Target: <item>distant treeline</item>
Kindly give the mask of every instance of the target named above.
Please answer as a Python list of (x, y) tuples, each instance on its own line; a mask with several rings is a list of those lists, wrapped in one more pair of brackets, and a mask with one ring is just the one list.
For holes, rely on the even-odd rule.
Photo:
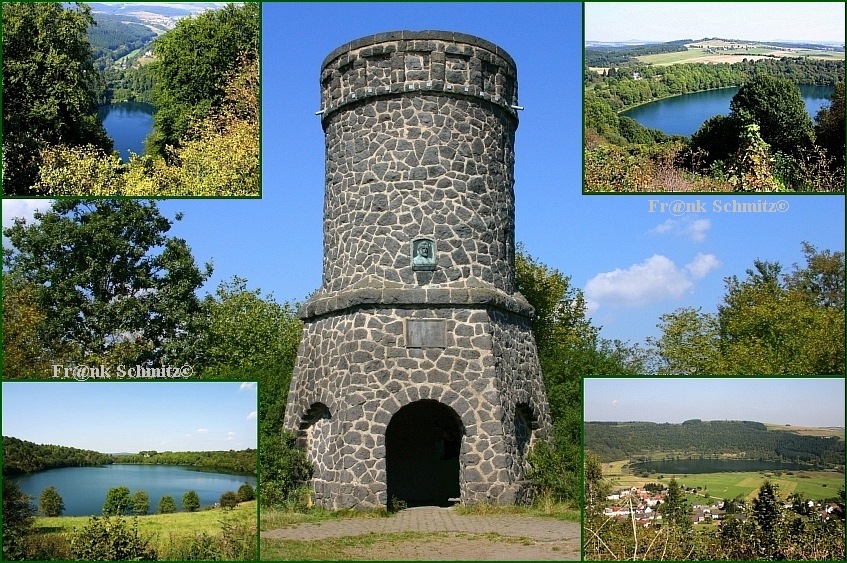
[(807, 436), (781, 430), (769, 431), (762, 423), (745, 421), (707, 421), (691, 420), (681, 424), (641, 422), (608, 423), (602, 422), (586, 422), (584, 428), (584, 446), (605, 462), (661, 453), (677, 454), (714, 455), (729, 453), (740, 454), (749, 459), (776, 459), (830, 465), (845, 465), (844, 442), (836, 437)]
[(687, 51), (685, 45), (693, 42), (689, 38), (665, 43), (642, 45), (627, 47), (616, 46), (612, 47), (593, 46), (585, 49), (584, 54), (584, 65), (592, 67), (607, 67), (637, 62), (636, 57), (664, 53)]
[(11, 437), (2, 436), (3, 457), (2, 464), (2, 475), (11, 475), (35, 472), (54, 468), (92, 466), (104, 465), (113, 463), (113, 456), (99, 452), (55, 445), (41, 445)]
[(93, 466), (112, 464), (139, 464), (186, 465), (229, 472), (256, 475), (258, 454), (255, 449), (220, 451), (190, 452), (166, 452), (146, 451), (130, 455), (114, 455), (63, 446), (37, 444), (12, 437), (2, 436), (3, 454), (2, 475), (12, 475), (30, 473), (55, 468)]
[(755, 76), (763, 74), (786, 79), (797, 85), (832, 85), (845, 80), (845, 61), (805, 59), (785, 57), (780, 59), (745, 60), (741, 62), (729, 64), (684, 63), (667, 66), (639, 65), (610, 71), (604, 76), (594, 72), (586, 71), (586, 85), (594, 84), (593, 88), (586, 92), (586, 102), (593, 97), (601, 99), (615, 111), (654, 100), (696, 91), (738, 86)]
[(169, 452), (145, 451), (132, 455), (115, 456), (114, 463), (119, 464), (185, 465), (209, 468), (235, 473), (242, 473), (255, 475), (257, 471), (257, 452), (254, 448), (240, 451), (229, 450), (225, 451), (186, 452)]

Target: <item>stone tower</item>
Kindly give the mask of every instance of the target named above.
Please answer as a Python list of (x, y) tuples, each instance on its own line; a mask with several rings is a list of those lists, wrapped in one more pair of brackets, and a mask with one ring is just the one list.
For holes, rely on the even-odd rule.
[(287, 405), (284, 427), (295, 433), (313, 465), (315, 502), (328, 508), (385, 506), (396, 498), (413, 505), (519, 501), (526, 495), (525, 458), (534, 435), (549, 433), (550, 415), (530, 323), (532, 308), (515, 289), (514, 245), (514, 140), (518, 122), (516, 66), (509, 54), (490, 42), (469, 35), (439, 31), (399, 31), (368, 36), (338, 47), (324, 60), (321, 71), (321, 119), (326, 141), (323, 283), (300, 312), (305, 324)]

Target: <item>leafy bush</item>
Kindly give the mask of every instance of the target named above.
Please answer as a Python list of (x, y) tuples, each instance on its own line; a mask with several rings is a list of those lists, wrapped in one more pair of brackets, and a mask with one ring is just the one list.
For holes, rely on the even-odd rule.
[(91, 517), (85, 527), (74, 535), (71, 541), (71, 553), (73, 558), (86, 561), (105, 560), (157, 560), (157, 554), (148, 544), (148, 540), (141, 538), (138, 529), (138, 521), (134, 517), (132, 526), (128, 529), (126, 520), (118, 516), (114, 518), (106, 517)]
[(235, 508), (238, 504), (239, 501), (236, 493), (232, 491), (226, 491), (221, 495), (219, 503), (222, 508), (229, 509)]
[(173, 513), (176, 512), (177, 508), (175, 501), (172, 496), (163, 496), (160, 500), (158, 506), (158, 513), (161, 514)]
[(237, 492), (237, 496), (238, 502), (243, 502), (253, 500), (255, 499), (255, 491), (253, 487), (248, 483), (243, 483), (239, 488)]

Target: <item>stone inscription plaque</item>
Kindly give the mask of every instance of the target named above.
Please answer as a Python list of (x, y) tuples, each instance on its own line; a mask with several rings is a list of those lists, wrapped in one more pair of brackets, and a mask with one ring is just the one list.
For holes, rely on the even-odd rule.
[(407, 322), (407, 347), (412, 348), (446, 348), (445, 321), (440, 319), (433, 319), (421, 320), (409, 319)]

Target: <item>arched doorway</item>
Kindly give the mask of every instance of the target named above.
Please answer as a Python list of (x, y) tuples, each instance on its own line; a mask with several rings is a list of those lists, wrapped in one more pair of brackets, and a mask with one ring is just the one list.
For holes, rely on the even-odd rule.
[(387, 489), (389, 509), (395, 499), (405, 502), (407, 506), (449, 506), (460, 496), (459, 477), (459, 460), (464, 429), (459, 417), (453, 409), (437, 401), (431, 400), (419, 400), (403, 407), (393, 416), (386, 430), (386, 457)]

